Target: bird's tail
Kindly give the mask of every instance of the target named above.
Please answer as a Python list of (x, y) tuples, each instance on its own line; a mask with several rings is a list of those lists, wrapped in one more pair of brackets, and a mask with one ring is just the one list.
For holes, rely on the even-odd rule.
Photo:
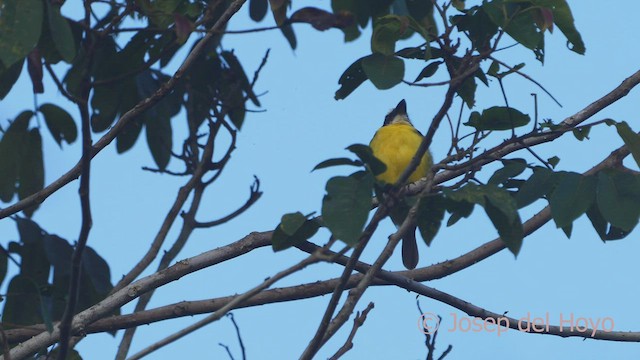
[(407, 234), (403, 237), (402, 244), (402, 260), (405, 267), (410, 270), (414, 269), (417, 265), (419, 260), (415, 229), (416, 228), (409, 230)]

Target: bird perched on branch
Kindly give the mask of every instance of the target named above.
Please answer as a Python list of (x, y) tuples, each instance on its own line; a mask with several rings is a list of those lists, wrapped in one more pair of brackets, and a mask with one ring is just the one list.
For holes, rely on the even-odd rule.
[[(416, 153), (424, 137), (412, 124), (407, 114), (405, 100), (401, 100), (396, 107), (386, 115), (383, 125), (376, 132), (370, 143), (374, 156), (380, 160), (386, 165), (386, 169), (383, 173), (376, 175), (376, 179), (385, 184), (394, 184), (409, 164)], [(402, 257), (403, 263), (407, 269), (414, 269), (417, 265), (419, 259), (414, 225), (404, 236), (402, 242)], [(409, 177), (407, 182), (414, 182), (426, 176), (432, 165), (432, 157), (428, 149), (423, 156), (416, 170)], [(395, 225), (400, 226), (406, 217), (408, 206), (403, 202), (392, 209), (390, 215)]]

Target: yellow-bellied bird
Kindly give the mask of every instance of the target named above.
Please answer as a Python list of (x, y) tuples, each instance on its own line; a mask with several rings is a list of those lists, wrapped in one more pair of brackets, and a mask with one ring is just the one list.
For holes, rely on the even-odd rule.
[[(423, 136), (412, 124), (407, 114), (405, 99), (401, 100), (394, 110), (388, 113), (381, 128), (377, 130), (369, 145), (374, 155), (386, 165), (386, 171), (376, 176), (377, 180), (387, 184), (394, 184), (408, 165), (420, 146)], [(408, 231), (403, 238), (402, 245), (402, 257), (403, 263), (407, 269), (414, 269), (418, 262), (418, 253), (416, 239), (415, 228)], [(422, 158), (417, 168), (408, 178), (408, 182), (414, 182), (425, 176), (432, 166), (432, 156), (428, 150)], [(403, 222), (404, 217), (392, 211), (391, 216), (394, 223), (398, 226)]]

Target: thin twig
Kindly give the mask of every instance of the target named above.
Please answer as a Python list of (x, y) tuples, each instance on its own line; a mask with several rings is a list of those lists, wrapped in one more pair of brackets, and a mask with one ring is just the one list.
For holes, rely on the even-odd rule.
[[(67, 303), (59, 325), (60, 333), (60, 339), (58, 349), (58, 360), (65, 360), (67, 356), (71, 334), (71, 325), (76, 309), (79, 294), (81, 270), (83, 255), (92, 225), (92, 216), (90, 202), (90, 175), (92, 155), (92, 143), (90, 117), (88, 105), (89, 94), (91, 90), (89, 68), (91, 68), (94, 51), (94, 45), (90, 34), (87, 30), (84, 36), (83, 45), (87, 50), (88, 64), (83, 70), (81, 85), (81, 97), (82, 101), (77, 103), (81, 116), (82, 148), (82, 155), (81, 159), (82, 169), (80, 180), (79, 194), (81, 206), (81, 227), (79, 236), (71, 258), (71, 265)], [(85, 13), (84, 23), (88, 25), (90, 21), (90, 1), (84, 1)]]
[(347, 339), (343, 345), (334, 355), (329, 358), (331, 360), (337, 360), (353, 348), (353, 339), (354, 339), (358, 329), (363, 325), (366, 320), (368, 314), (374, 307), (374, 303), (370, 302), (366, 308), (361, 312), (363, 313), (358, 312), (355, 317), (352, 329)]

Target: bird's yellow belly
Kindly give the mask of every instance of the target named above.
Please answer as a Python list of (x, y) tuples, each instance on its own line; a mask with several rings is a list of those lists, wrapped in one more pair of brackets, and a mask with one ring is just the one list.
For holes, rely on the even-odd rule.
[[(373, 152), (376, 157), (385, 163), (387, 167), (386, 171), (376, 176), (378, 180), (391, 184), (396, 182), (415, 154), (422, 140), (422, 136), (410, 125), (402, 124), (390, 124), (381, 128), (377, 131), (370, 144)], [(427, 150), (419, 165), (409, 178), (407, 182), (414, 182), (425, 176), (429, 169), (432, 163), (431, 156)]]

